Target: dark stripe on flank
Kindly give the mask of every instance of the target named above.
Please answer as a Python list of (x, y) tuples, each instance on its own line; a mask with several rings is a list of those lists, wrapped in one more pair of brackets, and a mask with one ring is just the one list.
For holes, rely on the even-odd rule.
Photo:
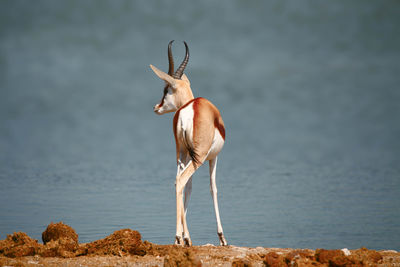
[(224, 126), (220, 123), (219, 122), (219, 118), (216, 118), (214, 121), (214, 125), (218, 130), (224, 140), (225, 140), (225, 130)]

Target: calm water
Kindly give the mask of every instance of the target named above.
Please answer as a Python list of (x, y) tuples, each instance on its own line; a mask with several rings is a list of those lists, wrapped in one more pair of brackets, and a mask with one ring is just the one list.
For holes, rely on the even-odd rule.
[[(353, 248), (400, 249), (400, 16), (400, 1), (217, 1), (189, 2), (182, 1), (1, 1), (0, 10), (0, 239), (15, 231), (24, 231), (38, 240), (48, 223), (62, 221), (70, 225), (77, 231), (81, 242), (94, 241), (122, 228), (138, 229), (145, 240), (165, 244), (173, 242), (175, 231), (175, 148), (172, 130), (172, 115), (156, 116), (151, 109), (162, 96), (163, 83), (151, 72), (149, 63), (167, 71), (167, 43), (175, 38), (173, 49), (177, 63), (184, 55), (183, 39), (189, 43), (191, 55), (187, 71), (195, 95), (208, 98), (221, 110), (227, 129), (227, 141), (219, 160), (217, 180), (222, 221), (228, 243), (241, 246)], [(216, 226), (209, 188), (208, 167), (204, 166), (195, 175), (188, 217), (189, 228), (194, 244), (217, 243)]]

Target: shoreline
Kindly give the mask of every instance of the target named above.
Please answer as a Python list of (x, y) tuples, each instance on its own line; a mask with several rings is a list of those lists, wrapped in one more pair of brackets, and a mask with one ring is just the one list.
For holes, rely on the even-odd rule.
[(42, 234), (43, 245), (21, 232), (8, 235), (6, 239), (0, 241), (0, 266), (275, 266), (279, 267), (292, 266), (400, 266), (400, 252), (393, 250), (371, 250), (364, 248), (349, 250), (345, 248), (336, 250), (315, 249), (272, 248), (258, 247), (216, 246), (209, 244), (200, 246), (184, 247), (173, 245), (160, 245), (141, 240), (141, 236), (139, 232), (128, 229), (119, 230), (103, 239), (88, 243), (78, 243), (78, 236), (72, 228), (60, 222), (56, 224), (51, 223)]
[(296, 266), (378, 266), (400, 266), (400, 253), (392, 250), (380, 251), (366, 250), (368, 249), (349, 250), (350, 254), (347, 256), (342, 254), (342, 250), (321, 250), (301, 249), (279, 248), (253, 248), (229, 246), (225, 247), (205, 245), (186, 248), (179, 247), (172, 245), (161, 245), (151, 244), (161, 250), (159, 254), (147, 254), (142, 256), (134, 255), (92, 255), (71, 257), (67, 258), (63, 257), (44, 257), (39, 255), (18, 257), (13, 258), (0, 256), (0, 266), (69, 266), (73, 267), (84, 266), (254, 266), (269, 266), (273, 267)]

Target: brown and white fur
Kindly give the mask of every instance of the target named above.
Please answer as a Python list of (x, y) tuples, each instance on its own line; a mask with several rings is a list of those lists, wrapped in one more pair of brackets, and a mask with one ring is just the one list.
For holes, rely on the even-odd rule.
[[(176, 181), (176, 233), (175, 244), (182, 245), (191, 246), (192, 242), (189, 233), (186, 220), (186, 216), (189, 198), (192, 190), (192, 175), (205, 161), (209, 161), (210, 175), (210, 188), (213, 200), (217, 223), (217, 231), (221, 245), (227, 245), (220, 219), (217, 196), (216, 177), (217, 156), (224, 144), (225, 138), (225, 131), (224, 124), (219, 111), (211, 102), (204, 98), (194, 98), (188, 78), (183, 74), (183, 70), (187, 63), (188, 59), (188, 48), (186, 42), (186, 57), (180, 68), (181, 74), (173, 74), (173, 63), (171, 49), (171, 41), (168, 48), (170, 63), (170, 69), (168, 74), (151, 65), (150, 66), (157, 76), (166, 82), (163, 97), (159, 104), (155, 105), (154, 112), (159, 115), (171, 112), (175, 112), (173, 120), (173, 129), (176, 145), (177, 170)], [(183, 202), (183, 191), (185, 196)]]

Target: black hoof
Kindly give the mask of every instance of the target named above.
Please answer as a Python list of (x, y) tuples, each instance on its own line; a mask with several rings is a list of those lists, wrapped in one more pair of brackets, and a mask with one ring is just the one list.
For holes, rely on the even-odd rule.
[(188, 247), (192, 246), (192, 242), (190, 238), (191, 237), (185, 237), (184, 240), (185, 246)]
[(182, 237), (178, 236), (176, 236), (175, 241), (175, 245), (178, 245), (183, 246), (183, 242)]
[(228, 244), (225, 238), (223, 233), (221, 232), (222, 233), (218, 233), (219, 238), (220, 242), (220, 245), (223, 246), (227, 246)]

